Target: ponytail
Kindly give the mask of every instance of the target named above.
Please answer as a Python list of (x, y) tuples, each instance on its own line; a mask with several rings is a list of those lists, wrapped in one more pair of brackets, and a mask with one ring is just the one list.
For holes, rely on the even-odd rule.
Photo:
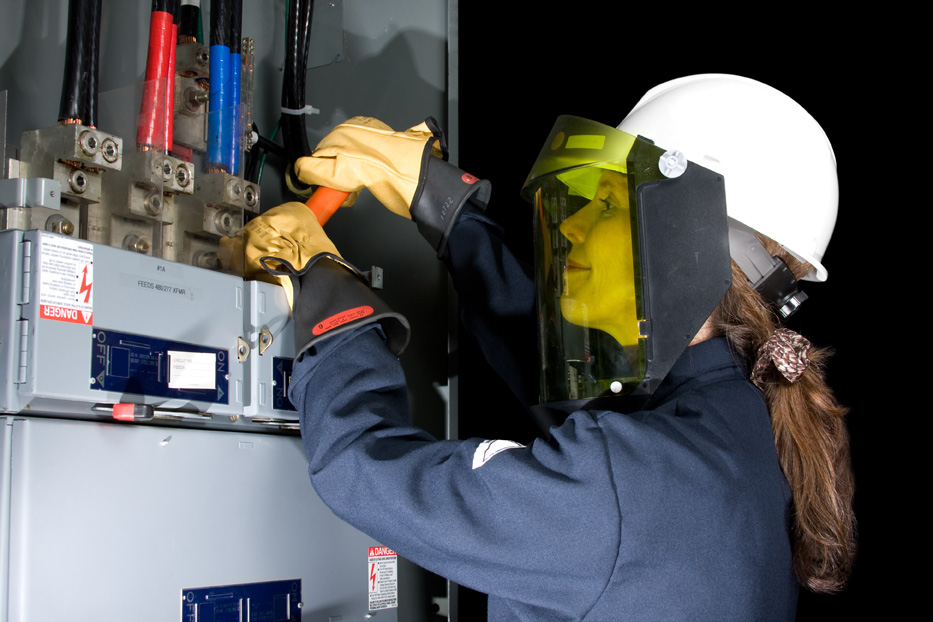
[[(765, 362), (756, 369), (755, 382), (763, 391), (769, 411), (779, 460), (793, 494), (792, 541), (794, 568), (798, 581), (812, 591), (830, 593), (842, 589), (847, 581), (855, 554), (855, 519), (852, 507), (854, 484), (850, 461), (848, 434), (843, 417), (848, 410), (837, 402), (824, 377), (823, 365), (831, 354), (827, 349), (809, 348), (809, 363), (792, 383), (772, 364)], [(733, 262), (732, 267), (733, 283), (711, 318), (713, 333), (728, 338), (733, 347), (753, 367), (760, 358), (760, 351), (781, 326), (770, 306), (751, 286), (741, 269)], [(810, 266), (795, 259), (769, 239), (761, 239), (768, 251), (784, 260), (799, 279)]]

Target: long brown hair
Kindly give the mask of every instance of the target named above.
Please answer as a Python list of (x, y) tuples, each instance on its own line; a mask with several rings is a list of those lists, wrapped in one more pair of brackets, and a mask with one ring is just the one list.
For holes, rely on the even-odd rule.
[[(792, 546), (795, 573), (800, 583), (815, 592), (834, 592), (840, 590), (848, 579), (855, 554), (855, 517), (852, 507), (854, 484), (850, 461), (848, 432), (843, 418), (848, 410), (837, 402), (824, 377), (823, 365), (831, 353), (824, 349), (810, 348), (810, 364), (796, 382), (791, 383), (771, 365), (764, 374), (762, 387), (769, 410), (779, 460), (793, 494)], [(711, 317), (712, 328), (715, 334), (727, 337), (733, 346), (752, 366), (757, 359), (759, 349), (781, 325), (771, 307), (751, 286), (741, 269), (733, 261), (732, 268), (733, 284)], [(768, 238), (761, 238), (768, 251), (784, 260), (798, 279), (809, 271), (809, 265), (796, 259)]]

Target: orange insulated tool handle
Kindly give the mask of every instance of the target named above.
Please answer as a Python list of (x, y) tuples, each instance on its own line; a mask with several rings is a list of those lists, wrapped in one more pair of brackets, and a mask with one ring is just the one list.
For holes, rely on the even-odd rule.
[(329, 219), (339, 208), (343, 202), (347, 200), (349, 193), (336, 190), (321, 186), (312, 195), (306, 203), (307, 207), (314, 213), (319, 223), (323, 226)]

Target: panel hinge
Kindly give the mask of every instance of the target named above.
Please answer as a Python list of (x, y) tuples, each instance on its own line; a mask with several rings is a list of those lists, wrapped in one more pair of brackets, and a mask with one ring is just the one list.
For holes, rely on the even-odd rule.
[(25, 238), (22, 242), (22, 254), (23, 272), (22, 279), (21, 300), (20, 304), (24, 305), (29, 304), (31, 297), (32, 285), (31, 278), (32, 274), (31, 269), (32, 264), (31, 260), (32, 248), (32, 241)]
[(20, 336), (19, 351), (18, 370), (14, 384), (23, 384), (26, 382), (27, 362), (29, 339), (29, 321), (25, 319), (18, 320), (20, 327)]

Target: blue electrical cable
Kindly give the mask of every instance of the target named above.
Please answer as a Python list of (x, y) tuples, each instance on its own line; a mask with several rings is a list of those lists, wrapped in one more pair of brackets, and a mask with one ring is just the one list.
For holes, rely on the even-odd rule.
[(240, 53), (231, 53), (229, 63), (229, 75), (230, 103), (228, 109), (228, 120), (230, 136), (227, 161), (224, 163), (228, 165), (228, 173), (235, 175), (240, 175), (241, 145), (243, 133), (240, 121), (240, 81), (242, 64)]
[(232, 126), (227, 120), (230, 103), (230, 78), (229, 74), (230, 56), (230, 48), (225, 45), (211, 45), (210, 50), (210, 77), (207, 151), (209, 166), (221, 165), (229, 171), (227, 164), (229, 158), (231, 138), (230, 133)]

